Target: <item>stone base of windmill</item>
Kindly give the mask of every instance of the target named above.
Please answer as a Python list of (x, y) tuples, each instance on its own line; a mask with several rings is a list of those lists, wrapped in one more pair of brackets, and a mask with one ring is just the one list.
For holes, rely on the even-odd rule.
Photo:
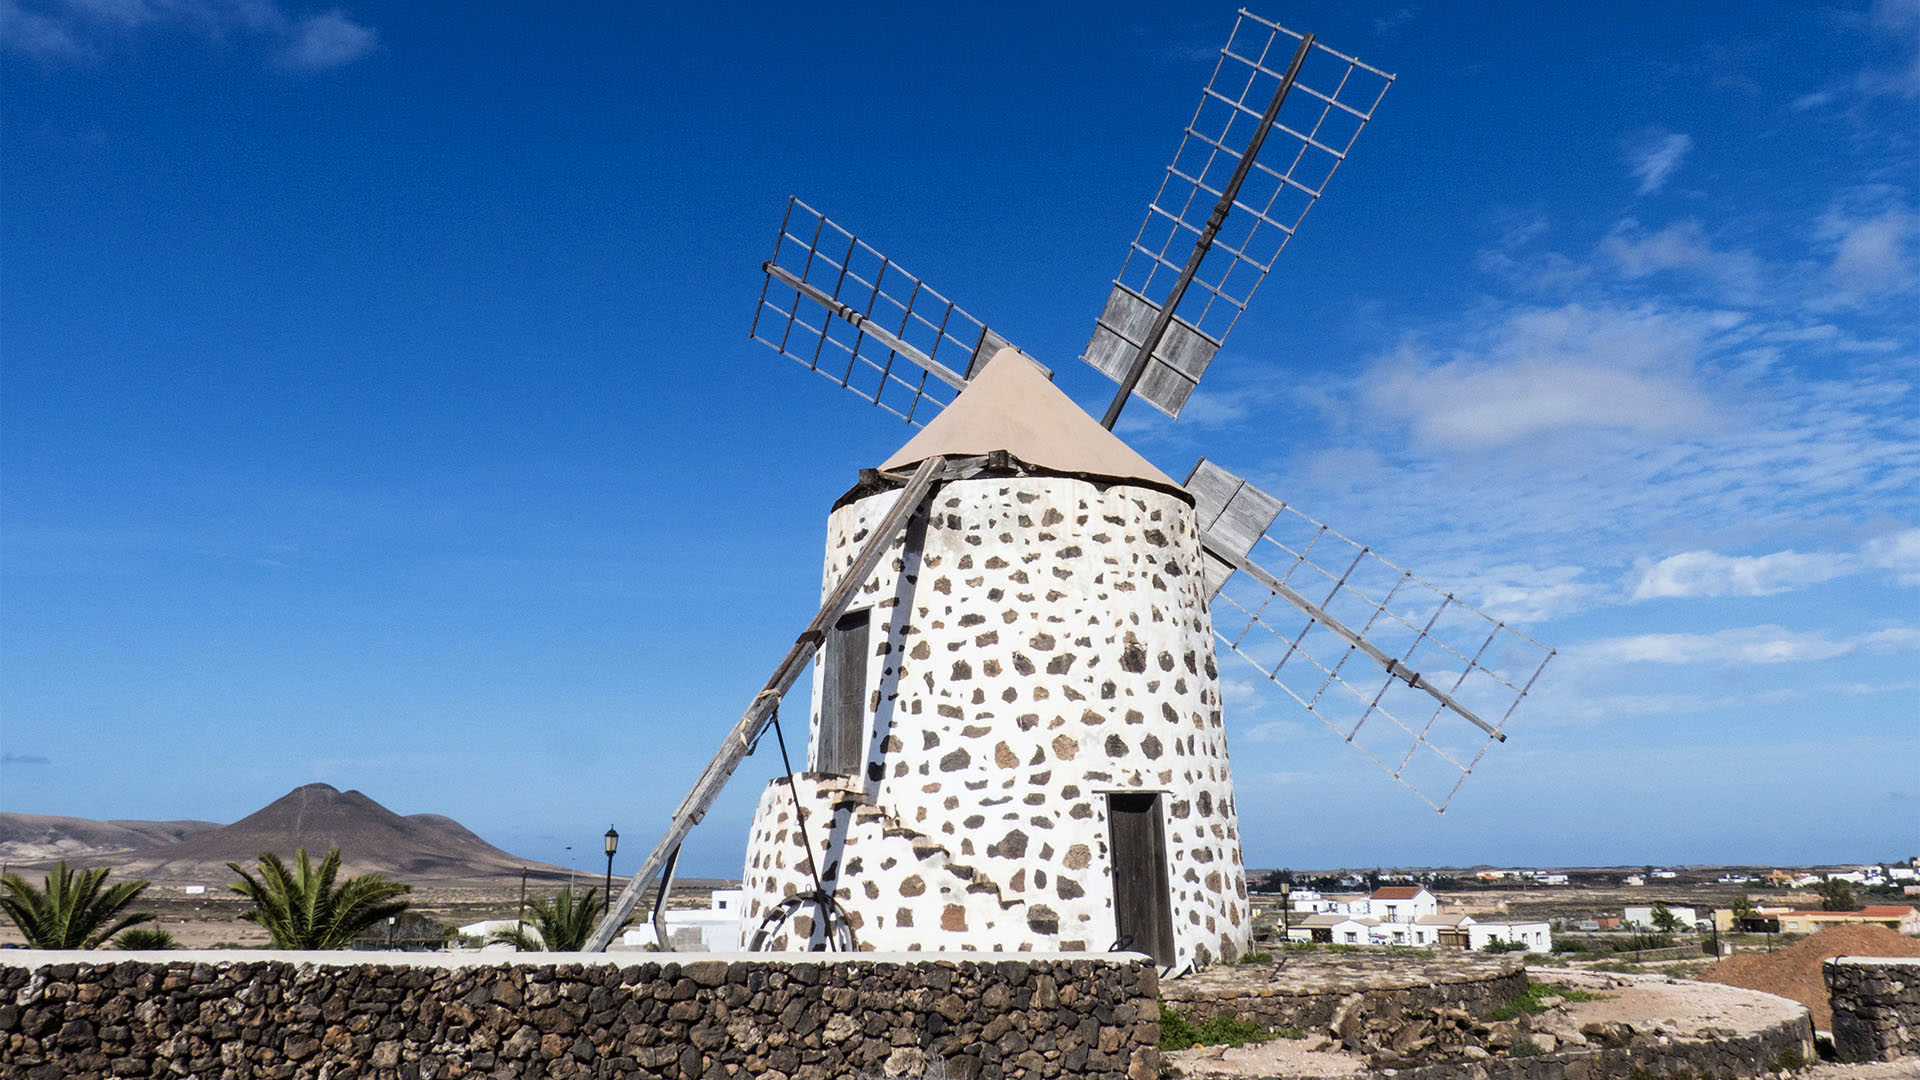
[(1804, 1007), (1787, 999), (1731, 987), (1651, 976), (1625, 976), (1561, 971), (1535, 972), (1536, 979), (1600, 995), (1596, 1000), (1547, 1000), (1547, 1011), (1493, 1021), (1501, 994), (1525, 986), (1526, 975), (1514, 964), (1468, 958), (1393, 962), (1399, 977), (1371, 965), (1343, 977), (1357, 957), (1292, 957), (1285, 965), (1240, 965), (1161, 985), (1165, 1002), (1198, 1022), (1209, 1015), (1231, 1015), (1253, 1020), (1284, 1036), (1238, 1048), (1199, 1046), (1166, 1054), (1180, 1077), (1303, 1080), (1389, 1076), (1397, 1080), (1617, 1080), (1642, 1077), (1778, 1078), (1793, 1075), (1815, 1059), (1811, 1018)]

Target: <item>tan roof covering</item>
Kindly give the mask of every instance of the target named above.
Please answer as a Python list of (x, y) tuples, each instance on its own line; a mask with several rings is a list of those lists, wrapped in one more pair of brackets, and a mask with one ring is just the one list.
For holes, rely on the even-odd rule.
[(1176, 489), (1177, 484), (1095, 420), (1057, 388), (1034, 363), (1013, 348), (1004, 348), (988, 361), (962, 393), (879, 468), (886, 470), (906, 468), (937, 454), (966, 457), (1003, 449), (1026, 464), (1059, 472), (1141, 480)]
[(1387, 900), (1408, 899), (1416, 898), (1423, 889), (1421, 886), (1384, 886), (1377, 889), (1372, 893), (1371, 898)]
[(1304, 919), (1295, 921), (1291, 924), (1296, 927), (1330, 927), (1349, 920), (1350, 916), (1330, 913), (1317, 913), (1308, 916)]
[(1457, 927), (1474, 923), (1472, 917), (1462, 914), (1453, 914), (1439, 915), (1421, 915), (1415, 919), (1416, 925)]

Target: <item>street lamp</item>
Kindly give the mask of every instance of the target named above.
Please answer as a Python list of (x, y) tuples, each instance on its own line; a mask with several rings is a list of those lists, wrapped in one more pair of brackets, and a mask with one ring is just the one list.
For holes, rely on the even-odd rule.
[(611, 905), (611, 872), (613, 860), (618, 844), (620, 834), (611, 826), (604, 835), (604, 848), (607, 859), (607, 864), (604, 899)]
[(1280, 886), (1283, 927), (1282, 941), (1283, 945), (1290, 940), (1290, 895), (1293, 885), (1289, 882), (1282, 882)]

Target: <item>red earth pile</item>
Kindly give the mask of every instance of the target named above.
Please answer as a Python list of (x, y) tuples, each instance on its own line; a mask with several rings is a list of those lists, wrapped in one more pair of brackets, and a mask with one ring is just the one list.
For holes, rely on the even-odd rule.
[(1823, 960), (1836, 956), (1901, 957), (1920, 956), (1920, 939), (1906, 937), (1887, 927), (1871, 925), (1833, 926), (1771, 953), (1742, 953), (1720, 960), (1696, 977), (1701, 980), (1761, 991), (1795, 1000), (1810, 1008), (1815, 1028), (1831, 1031), (1832, 1017), (1822, 968)]

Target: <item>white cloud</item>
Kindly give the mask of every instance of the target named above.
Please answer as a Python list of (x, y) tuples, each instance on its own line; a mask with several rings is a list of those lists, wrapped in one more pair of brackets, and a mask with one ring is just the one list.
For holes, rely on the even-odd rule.
[(340, 66), (359, 58), (374, 48), (378, 38), (374, 31), (355, 23), (338, 9), (300, 20), (292, 29), (289, 42), (279, 56), (285, 66), (301, 70), (318, 70)]
[(11, 51), (48, 59), (66, 59), (79, 56), (83, 51), (69, 27), (60, 19), (39, 12), (24, 10), (13, 0), (0, 0), (0, 50)]
[(1650, 132), (1643, 136), (1631, 154), (1632, 174), (1640, 181), (1636, 193), (1643, 196), (1658, 192), (1677, 169), (1694, 144), (1691, 136), (1679, 133)]
[(1520, 564), (1505, 564), (1491, 567), (1466, 579), (1449, 579), (1460, 591), (1475, 598), (1475, 605), (1490, 616), (1503, 622), (1524, 624), (1541, 622), (1607, 603), (1612, 591), (1608, 585), (1580, 581), (1587, 571), (1577, 566), (1558, 566), (1541, 568)]
[(1821, 661), (1849, 655), (1859, 651), (1904, 651), (1920, 648), (1920, 629), (1890, 628), (1850, 638), (1833, 639), (1824, 632), (1792, 631), (1776, 625), (1762, 625), (1704, 633), (1647, 634), (1596, 640), (1565, 650), (1589, 662), (1630, 664), (1635, 663), (1753, 665)]
[(1407, 344), (1376, 361), (1364, 381), (1366, 403), (1379, 412), (1405, 419), (1421, 443), (1458, 449), (1489, 449), (1547, 432), (1575, 428), (1612, 428), (1668, 435), (1710, 427), (1715, 409), (1693, 374), (1695, 362), (1712, 338), (1738, 325), (1741, 317), (1723, 312), (1677, 313), (1656, 308), (1595, 308), (1571, 303), (1559, 308), (1516, 309), (1484, 334), (1482, 340), (1441, 357)]
[(219, 43), (237, 32), (260, 37), (271, 47), (280, 66), (298, 70), (316, 70), (345, 64), (370, 52), (377, 40), (374, 31), (357, 23), (339, 9), (308, 15), (294, 14), (275, 0), (39, 0), (24, 6), (19, 0), (0, 0), (0, 49), (33, 56), (49, 62), (92, 60), (124, 43), (129, 36), (151, 28), (183, 29)]
[(1891, 571), (1899, 584), (1907, 586), (1920, 586), (1920, 528), (1912, 528), (1872, 539), (1863, 546), (1861, 557), (1870, 567)]
[(1626, 219), (1599, 245), (1599, 254), (1614, 266), (1622, 277), (1632, 281), (1671, 270), (1693, 275), (1716, 287), (1725, 298), (1740, 303), (1750, 303), (1760, 291), (1763, 264), (1750, 252), (1716, 250), (1699, 221), (1691, 219), (1675, 223), (1654, 232), (1646, 232), (1635, 219)]
[(1827, 281), (1844, 294), (1870, 297), (1912, 289), (1917, 280), (1913, 250), (1920, 235), (1920, 215), (1898, 205), (1869, 216), (1855, 218), (1838, 209), (1829, 212), (1820, 223), (1819, 235), (1832, 244), (1832, 260), (1826, 270)]
[(1630, 598), (1635, 601), (1659, 598), (1744, 596), (1751, 597), (1773, 595), (1851, 574), (1856, 568), (1850, 556), (1829, 554), (1803, 554), (1790, 550), (1759, 556), (1729, 556), (1702, 550), (1681, 553), (1641, 567)]

